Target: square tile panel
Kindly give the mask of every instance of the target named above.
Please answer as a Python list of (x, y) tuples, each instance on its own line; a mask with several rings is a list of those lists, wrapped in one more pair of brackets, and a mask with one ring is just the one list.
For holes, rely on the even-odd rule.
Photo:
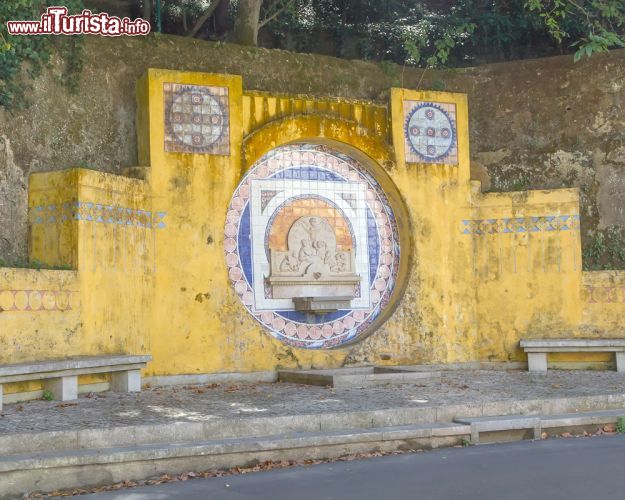
[(230, 155), (229, 120), (229, 100), (227, 87), (188, 85), (172, 83), (163, 83), (165, 136), (164, 147), (165, 152), (175, 152), (222, 155)]
[(456, 107), (455, 103), (439, 103), (411, 100), (403, 101), (404, 124), (405, 162), (412, 163), (445, 164), (458, 165), (457, 134)]

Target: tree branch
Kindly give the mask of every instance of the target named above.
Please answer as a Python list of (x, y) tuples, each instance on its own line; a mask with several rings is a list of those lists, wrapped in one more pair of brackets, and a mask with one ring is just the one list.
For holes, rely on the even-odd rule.
[(198, 19), (191, 29), (187, 32), (185, 36), (194, 37), (197, 33), (211, 16), (217, 7), (221, 0), (212, 0), (209, 6), (202, 14)]
[[(276, 11), (272, 14), (267, 16), (259, 22), (258, 27), (258, 29), (260, 29), (287, 9), (291, 3), (291, 1), (290, 0), (286, 0), (283, 6), (276, 9)], [(280, 2), (275, 2), (274, 5), (278, 3)]]

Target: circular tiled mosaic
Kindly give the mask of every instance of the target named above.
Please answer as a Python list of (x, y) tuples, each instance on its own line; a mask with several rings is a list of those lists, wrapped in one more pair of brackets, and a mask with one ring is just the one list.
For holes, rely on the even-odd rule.
[[(324, 146), (305, 144), (295, 144), (276, 148), (256, 162), (238, 186), (228, 207), (224, 243), (226, 263), (234, 289), (249, 313), (275, 337), (289, 345), (304, 348), (332, 348), (353, 340), (365, 333), (388, 303), (396, 281), (399, 259), (398, 231), (392, 209), (380, 186), (367, 170), (352, 158)], [(322, 250), (326, 253), (329, 247), (339, 256), (353, 255), (353, 271), (358, 281), (350, 308), (321, 314), (306, 313), (295, 310), (292, 299), (274, 294), (269, 278), (272, 271), (271, 252), (287, 256), (282, 263), (296, 259), (296, 252), (288, 253), (288, 245), (294, 244), (292, 229), (296, 231), (321, 231), (333, 242), (329, 246), (299, 248), (300, 255)], [(334, 230), (333, 236), (328, 237), (328, 230)]]
[(176, 139), (184, 144), (194, 147), (202, 147), (209, 146), (217, 142), (223, 133), (226, 116), (219, 101), (210, 93), (208, 89), (197, 86), (190, 90), (186, 90), (175, 96), (171, 104), (169, 120), (171, 124), (172, 131)]
[(414, 108), (407, 117), (405, 125), (405, 133), (409, 144), (413, 152), (424, 160), (435, 160), (443, 158), (447, 156), (455, 143), (454, 131), (455, 127), (451, 118), (447, 112), (435, 104), (429, 103), (424, 103)]

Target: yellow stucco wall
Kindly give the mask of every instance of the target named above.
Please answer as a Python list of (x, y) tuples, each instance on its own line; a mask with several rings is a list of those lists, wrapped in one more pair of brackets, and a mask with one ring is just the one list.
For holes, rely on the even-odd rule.
[[(94, 339), (85, 336), (81, 321), (81, 301), (77, 271), (63, 270), (44, 270), (0, 268), (0, 364), (8, 364), (42, 359), (61, 358), (93, 351)], [(39, 383), (12, 384), (5, 389), (6, 393), (35, 390), (39, 388)]]
[(578, 215), (579, 207), (577, 190), (561, 190), (512, 193), (474, 194), (468, 219), (482, 221), (481, 225), (461, 226), (471, 233), (464, 236), (472, 240), (472, 268), (478, 305), (478, 323), (480, 340), (479, 359), (491, 361), (520, 361), (526, 359), (518, 344), (520, 338), (569, 337), (577, 335), (581, 316), (581, 250)]
[(622, 337), (625, 326), (625, 271), (598, 271), (596, 272), (584, 272), (582, 280), (582, 313), (580, 331), (584, 336)]
[[(76, 271), (0, 271), (0, 291), (28, 287), (72, 289), (72, 297), (80, 307), (64, 312), (0, 311), (0, 340), (3, 344), (3, 362), (60, 357), (76, 354), (151, 353), (154, 359), (147, 367), (146, 375), (162, 375), (271, 370), (282, 367), (333, 367), (349, 364), (400, 364), (524, 360), (517, 341), (524, 337), (617, 335), (624, 325), (625, 273), (582, 273), (579, 231), (579, 206), (577, 190), (482, 194), (479, 183), (470, 181), (467, 99), (466, 95), (393, 89), (388, 106), (375, 103), (244, 92), (240, 76), (151, 70), (136, 84), (139, 167), (131, 170), (142, 180), (79, 169), (33, 175), (30, 182), (31, 258), (45, 264), (69, 266)], [(229, 201), (241, 177), (261, 156), (277, 146), (302, 141), (324, 144), (354, 157), (377, 179), (390, 201), (398, 223), (401, 252), (398, 280), (390, 306), (371, 328), (371, 334), (359, 342), (328, 350), (301, 349), (288, 346), (266, 333), (247, 312), (231, 286), (224, 260), (224, 229)], [(219, 85), (228, 89), (230, 155), (165, 152), (163, 84)], [(456, 105), (458, 164), (420, 164), (406, 161), (403, 101), (419, 100)], [(44, 342), (36, 340), (45, 329)]]

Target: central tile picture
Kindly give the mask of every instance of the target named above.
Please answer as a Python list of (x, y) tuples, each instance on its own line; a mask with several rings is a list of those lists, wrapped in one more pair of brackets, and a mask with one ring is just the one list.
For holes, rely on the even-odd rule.
[(382, 189), (371, 173), (351, 157), (324, 146), (309, 144), (292, 144), (274, 149), (254, 164), (235, 191), (228, 210), (225, 231), (226, 261), (234, 288), (247, 310), (275, 337), (292, 346), (307, 348), (330, 348), (352, 341), (365, 334), (378, 315), (387, 306), (396, 281), (399, 258), (399, 240), (393, 211)]

